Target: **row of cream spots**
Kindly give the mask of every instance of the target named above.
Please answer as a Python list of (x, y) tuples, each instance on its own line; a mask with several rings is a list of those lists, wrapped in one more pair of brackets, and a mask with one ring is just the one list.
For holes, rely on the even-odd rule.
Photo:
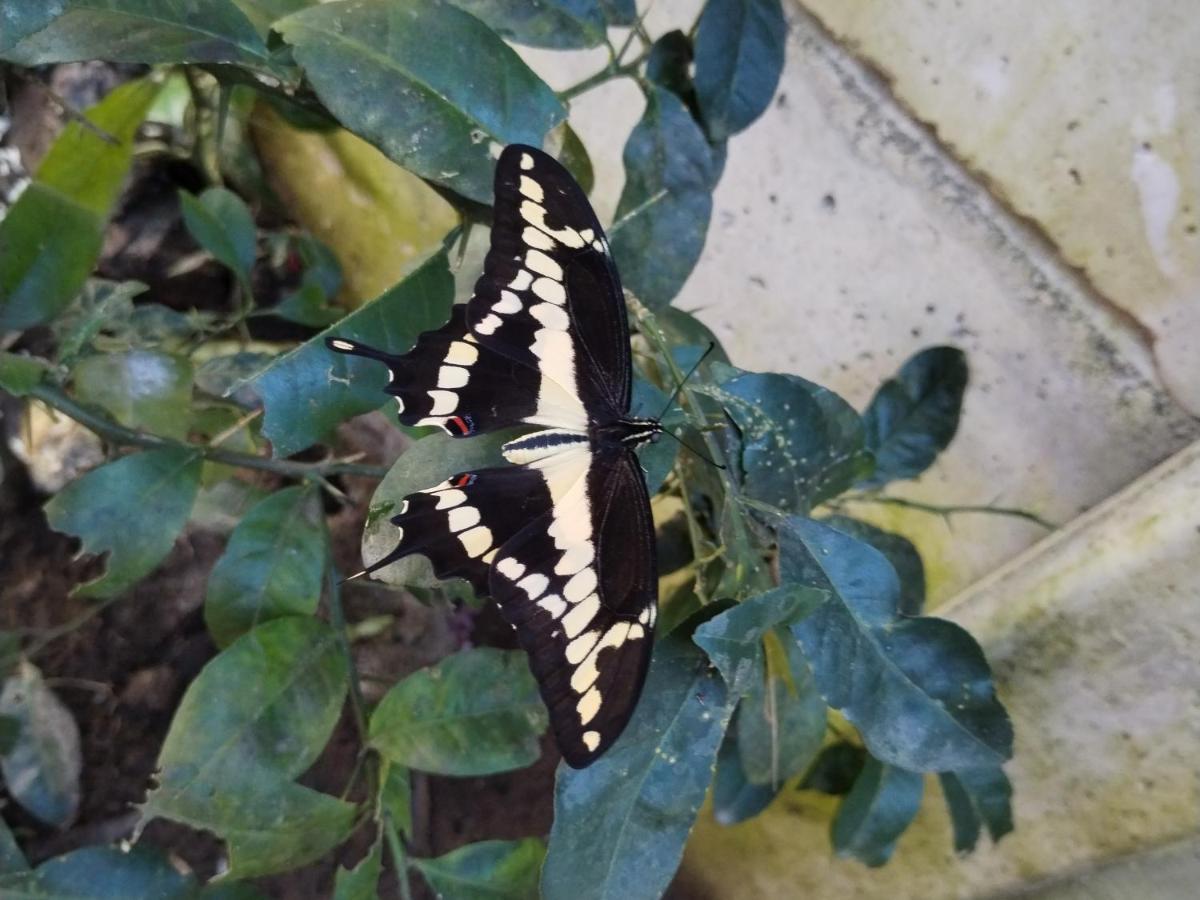
[[(468, 496), (461, 490), (449, 486), (448, 481), (444, 483), (422, 492), (431, 494), (437, 498), (435, 509), (447, 511), (448, 527), (458, 538), (468, 556), (475, 558), (483, 557), (485, 562), (490, 562), (490, 558), (494, 556), (492, 531), (487, 527), (479, 524), (482, 519), (479, 510), (475, 507), (463, 505)], [(402, 515), (407, 509), (407, 501), (400, 511)], [(487, 556), (489, 550), (493, 551)]]
[[(417, 421), (416, 425), (435, 425), (445, 427), (447, 421), (457, 409), (459, 396), (455, 389), (460, 389), (468, 383), (470, 375), (469, 368), (477, 361), (479, 352), (474, 335), (467, 334), (460, 340), (452, 341), (443, 362), (438, 371), (437, 388), (426, 391), (432, 402), (431, 408), (427, 416)], [(396, 397), (400, 413), (404, 411), (405, 407), (402, 397)], [(389, 371), (389, 382), (392, 377)]]

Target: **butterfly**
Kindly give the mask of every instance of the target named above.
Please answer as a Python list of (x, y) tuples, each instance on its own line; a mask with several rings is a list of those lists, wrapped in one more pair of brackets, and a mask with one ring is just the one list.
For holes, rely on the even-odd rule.
[(331, 350), (376, 360), (388, 366), (387, 392), (396, 398), (402, 424), (439, 426), (456, 439), (523, 424), (538, 429), (505, 443), (501, 451), (509, 465), (457, 473), (444, 482), (404, 498), (392, 522), (399, 530), (397, 548), (369, 568), (373, 571), (411, 553), (427, 556), (439, 578), (461, 577), (495, 600), (527, 653), (562, 756), (571, 767), (584, 768), (597, 759), (621, 735), (637, 704), (650, 660), (657, 606), (655, 542), (647, 486), (635, 449), (663, 432), (658, 420), (631, 416), (632, 371), (626, 306), (608, 241), (582, 189), (564, 167), (541, 150), (512, 144), (500, 154), (495, 171), (494, 222), (484, 270), (468, 303), (456, 306), (443, 328), (422, 334), (408, 353), (396, 356), (337, 336), (326, 340)]

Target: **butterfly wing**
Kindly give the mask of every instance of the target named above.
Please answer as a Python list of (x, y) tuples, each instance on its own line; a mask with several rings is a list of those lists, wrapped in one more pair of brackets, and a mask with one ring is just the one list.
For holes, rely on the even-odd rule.
[(594, 451), (582, 447), (558, 453), (528, 467), (541, 473), (551, 500), (550, 514), (528, 526), (501, 546), (491, 573), (490, 590), (527, 652), (564, 759), (576, 769), (590, 764), (621, 734), (637, 703), (651, 655), (657, 593), (654, 534), (644, 477), (634, 452), (626, 450)]

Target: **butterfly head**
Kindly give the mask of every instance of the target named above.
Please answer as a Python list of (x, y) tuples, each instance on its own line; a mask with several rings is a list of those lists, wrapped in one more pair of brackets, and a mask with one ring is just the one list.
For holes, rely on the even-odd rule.
[(657, 441), (663, 432), (663, 428), (657, 419), (635, 417), (619, 420), (610, 427), (612, 434), (610, 439), (614, 439), (625, 447), (634, 448), (643, 443), (652, 443)]

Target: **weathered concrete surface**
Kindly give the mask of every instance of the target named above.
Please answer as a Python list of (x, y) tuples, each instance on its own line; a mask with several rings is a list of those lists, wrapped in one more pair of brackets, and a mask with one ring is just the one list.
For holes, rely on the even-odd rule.
[(692, 896), (771, 898), (780, 896), (914, 898), (985, 896), (1064, 874), (1077, 874), (1167, 843), (1200, 839), (1200, 589), (1200, 444), (1194, 444), (1125, 490), (962, 593), (940, 611), (976, 635), (990, 659), (1017, 733), (1014, 759), (1006, 768), (1013, 782), (1016, 830), (995, 847), (986, 846), (964, 860), (953, 859), (949, 826), (940, 793), (931, 781), (924, 807), (885, 871), (872, 872), (852, 862), (830, 859), (827, 833), (831, 801), (790, 790), (760, 819), (729, 829), (703, 819), (689, 844), (682, 877)]
[[(1025, 228), (894, 102), (886, 88), (806, 14), (794, 13), (786, 66), (777, 101), (760, 120), (732, 140), (704, 255), (676, 303), (713, 325), (736, 363), (748, 369), (792, 371), (839, 391), (861, 408), (910, 353), (939, 342), (965, 348), (974, 374), (959, 435), (947, 454), (919, 483), (896, 489), (906, 497), (939, 504), (996, 504), (1031, 509), (1060, 524), (1108, 496), (1200, 434), (1195, 422), (1160, 389), (1146, 345), (1104, 306), (1038, 236)], [(1024, 521), (977, 515), (955, 517), (949, 525), (935, 516), (887, 507), (855, 511), (916, 541), (929, 567), (932, 603), (948, 597), (1043, 536), (1044, 531)], [(597, 174), (596, 204), (602, 220), (610, 220), (623, 180), (619, 152), (643, 105), (636, 86), (626, 80), (583, 95), (573, 104), (571, 120), (591, 151)], [(560, 54), (524, 53), (557, 89), (602, 67), (605, 54)], [(656, 3), (651, 14), (651, 33), (693, 21), (697, 3)]]
[(1200, 17), (1192, 0), (1151, 0), (1139, 4), (1114, 0), (1010, 0), (1002, 4), (972, 0), (800, 0), (838, 36), (886, 74), (900, 99), (1023, 215), (1031, 217), (1060, 248), (1068, 263), (1082, 267), (1102, 293), (1141, 321), (1154, 336), (1158, 357), (1169, 386), (1193, 411), (1200, 412), (1200, 54)]

